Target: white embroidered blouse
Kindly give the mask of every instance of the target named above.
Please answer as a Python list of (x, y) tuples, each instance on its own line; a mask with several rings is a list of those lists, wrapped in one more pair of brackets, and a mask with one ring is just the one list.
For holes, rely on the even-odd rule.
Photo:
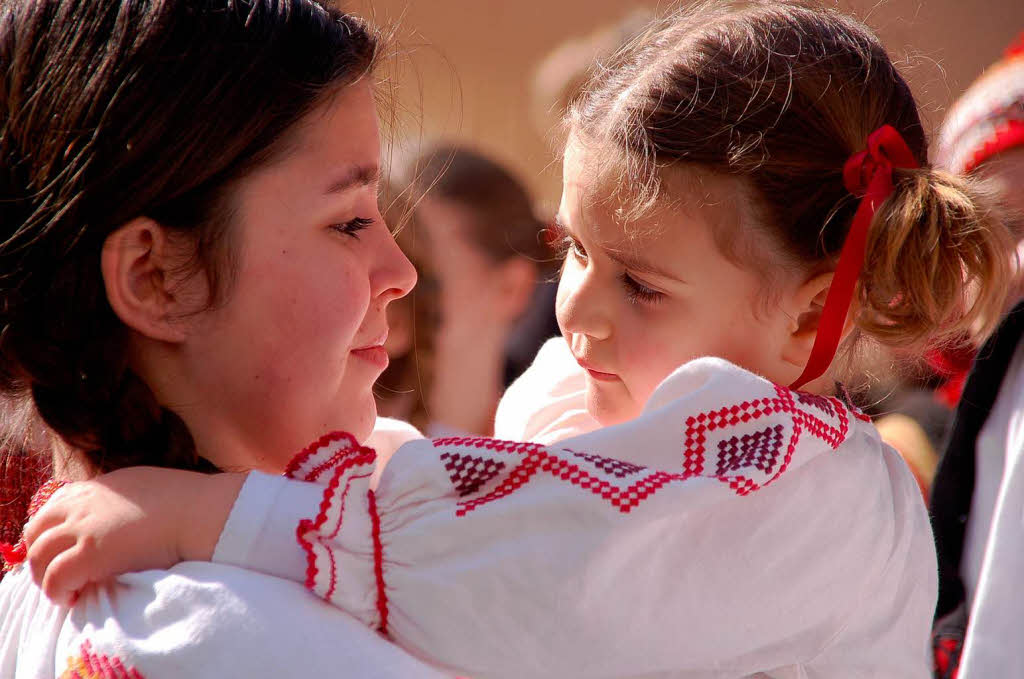
[(325, 436), (295, 459), (286, 478), (254, 473), (246, 480), (213, 558), (303, 582), (315, 593), (383, 633), (412, 654), (452, 673), (474, 677), (733, 677), (929, 677), (928, 642), (937, 584), (935, 554), (928, 520), (917, 484), (899, 455), (883, 444), (867, 418), (837, 400), (788, 390), (719, 359), (699, 359), (680, 368), (660, 385), (637, 420), (599, 430), (580, 408), (578, 374), (564, 361), (567, 352), (552, 339), (499, 410), (498, 433), (532, 437), (550, 444), (474, 438), (416, 439), (398, 449), (371, 491), (375, 454), (343, 434)]

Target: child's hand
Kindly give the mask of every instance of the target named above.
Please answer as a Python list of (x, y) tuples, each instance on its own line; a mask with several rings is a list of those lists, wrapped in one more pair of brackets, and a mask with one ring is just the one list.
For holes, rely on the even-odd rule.
[(125, 572), (169, 567), (183, 560), (209, 560), (231, 508), (245, 478), (245, 474), (219, 474), (212, 476), (186, 471), (147, 467), (137, 467), (119, 470), (88, 481), (69, 484), (58, 490), (25, 527), (27, 558), (33, 578), (48, 597), (60, 604), (69, 605), (81, 587)]

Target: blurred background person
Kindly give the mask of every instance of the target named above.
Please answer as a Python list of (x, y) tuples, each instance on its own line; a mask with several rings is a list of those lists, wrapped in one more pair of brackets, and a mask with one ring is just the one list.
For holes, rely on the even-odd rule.
[(994, 337), (981, 348), (964, 388), (948, 445), (935, 480), (931, 505), (939, 562), (940, 582), (935, 639), (936, 677), (968, 679), (1024, 676), (1024, 650), (1019, 641), (1024, 628), (1024, 597), (1020, 596), (1020, 581), (1024, 568), (1024, 533), (1020, 530), (1024, 507), (1024, 421), (1024, 306), (1021, 302), (1020, 244), (1024, 238), (1024, 109), (1024, 33), (1020, 42), (983, 73), (949, 112), (940, 134), (937, 161), (951, 171), (968, 175), (985, 182), (1005, 203), (1018, 245), (1016, 252), (1007, 253), (1018, 267), (1015, 305)]
[(412, 211), (408, 226), (398, 235), (398, 241), (420, 271), (420, 283), (406, 304), (395, 307), (388, 347), (393, 363), (376, 385), (380, 414), (407, 419), (430, 435), (466, 434), (491, 435), (497, 403), (505, 388), (529, 365), (543, 341), (559, 333), (554, 315), (555, 259), (544, 238), (546, 224), (535, 216), (532, 199), (523, 184), (508, 170), (484, 155), (464, 147), (440, 145), (412, 159), (404, 174), (411, 178), (401, 205)]

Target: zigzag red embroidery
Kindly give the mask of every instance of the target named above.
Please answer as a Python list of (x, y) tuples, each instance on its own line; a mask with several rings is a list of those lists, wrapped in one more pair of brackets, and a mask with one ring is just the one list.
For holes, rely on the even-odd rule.
[[(847, 407), (837, 399), (796, 392), (775, 384), (776, 398), (754, 399), (686, 418), (686, 438), (684, 446), (684, 474), (688, 477), (705, 475), (704, 462), (707, 457), (705, 433), (749, 422), (778, 413), (784, 413), (791, 416), (793, 427), (781, 464), (775, 474), (760, 484), (742, 475), (707, 475), (726, 483), (739, 495), (747, 495), (773, 482), (787, 470), (802, 434), (806, 431), (835, 449), (845, 440), (849, 432), (849, 420)], [(797, 406), (795, 400), (839, 419), (838, 427), (831, 425)]]
[[(481, 506), (508, 496), (526, 484), (538, 473), (550, 474), (601, 497), (626, 514), (669, 482), (686, 480), (700, 475), (714, 478), (726, 484), (740, 496), (747, 495), (775, 481), (788, 469), (800, 439), (805, 433), (823, 441), (833, 449), (837, 449), (849, 434), (849, 412), (859, 419), (867, 419), (855, 410), (850, 410), (838, 399), (797, 392), (775, 385), (776, 396), (749, 400), (686, 418), (682, 473), (652, 472), (623, 489), (583, 469), (578, 465), (537, 444), (482, 438), (452, 437), (433, 440), (435, 447), (473, 448), (519, 455), (522, 459), (492, 490), (478, 497), (458, 502), (456, 516), (463, 516)], [(707, 434), (777, 414), (788, 415), (792, 424), (788, 439), (783, 441), (781, 424), (760, 432), (745, 432), (741, 437), (719, 442), (720, 449), (714, 457), (707, 454)], [(760, 469), (771, 476), (759, 483), (743, 474), (731, 474), (727, 471), (744, 467)], [(565, 449), (561, 451), (590, 462), (603, 471), (609, 472), (609, 459), (601, 463), (583, 454)], [(838, 421), (834, 426), (796, 404), (804, 405)], [(708, 459), (716, 460), (721, 473), (706, 472), (705, 464)], [(632, 465), (638, 473), (645, 468)]]
[[(622, 513), (627, 513), (670, 481), (685, 479), (684, 475), (659, 471), (651, 473), (624, 489), (618, 487), (582, 469), (576, 464), (561, 458), (536, 444), (481, 438), (456, 438), (437, 439), (433, 441), (434, 447), (456, 446), (525, 455), (523, 459), (494, 490), (477, 498), (459, 502), (456, 516), (463, 516), (481, 506), (507, 496), (522, 487), (536, 474), (542, 472), (560, 478), (607, 500)], [(564, 451), (576, 455), (572, 451)]]
[(132, 667), (125, 667), (121, 660), (114, 656), (109, 656), (93, 651), (90, 643), (87, 639), (80, 647), (79, 656), (68, 658), (66, 669), (60, 674), (60, 679), (144, 679), (142, 674)]

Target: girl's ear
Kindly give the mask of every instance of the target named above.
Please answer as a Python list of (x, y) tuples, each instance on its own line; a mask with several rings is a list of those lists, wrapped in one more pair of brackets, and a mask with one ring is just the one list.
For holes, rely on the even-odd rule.
[[(790, 322), (789, 333), (783, 345), (782, 360), (802, 370), (809, 358), (819, 327), (821, 315), (834, 274), (834, 271), (816, 275), (803, 283), (790, 298), (789, 311)], [(844, 325), (842, 337), (846, 337), (852, 329), (856, 306), (856, 301), (851, 307)]]
[(101, 256), (101, 268), (108, 300), (114, 312), (128, 327), (146, 337), (160, 341), (177, 343), (185, 340), (186, 332), (180, 318), (189, 312), (184, 307), (182, 297), (181, 273), (184, 260), (179, 247), (171, 242), (167, 230), (152, 219), (140, 217), (132, 220), (109, 235), (103, 245)]

